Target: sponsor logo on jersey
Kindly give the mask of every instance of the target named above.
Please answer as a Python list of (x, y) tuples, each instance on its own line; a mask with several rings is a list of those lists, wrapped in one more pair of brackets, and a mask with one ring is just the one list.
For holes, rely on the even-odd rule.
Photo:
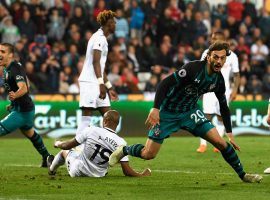
[(179, 76), (181, 77), (185, 77), (186, 75), (186, 70), (185, 69), (181, 69), (178, 73)]
[(17, 75), (16, 78), (16, 80), (24, 80), (24, 77), (20, 75)]
[(194, 80), (196, 83), (200, 83), (200, 79), (199, 81), (197, 78)]

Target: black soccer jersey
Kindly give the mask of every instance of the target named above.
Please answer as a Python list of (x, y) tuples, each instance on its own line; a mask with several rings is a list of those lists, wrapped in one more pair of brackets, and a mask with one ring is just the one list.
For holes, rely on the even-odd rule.
[(211, 92), (215, 92), (220, 104), (221, 114), (223, 118), (227, 118), (223, 121), (227, 131), (228, 132), (231, 128), (230, 117), (230, 113), (227, 104), (225, 96), (225, 86), (224, 79), (221, 73), (214, 73), (210, 76), (208, 75), (207, 68), (207, 61), (193, 61), (184, 65), (177, 71), (162, 81), (158, 87), (155, 98), (154, 107), (161, 110), (165, 110), (171, 112), (186, 112), (193, 109), (197, 107), (197, 102), (201, 96), (205, 93)]
[[(26, 72), (25, 71), (21, 64), (15, 61), (13, 61), (8, 67), (4, 68), (4, 78), (3, 76), (4, 82), (4, 87), (7, 93), (8, 92), (12, 91), (15, 92), (18, 90), (17, 82), (21, 82), (22, 81), (26, 83), (27, 84)], [(34, 109), (34, 105), (32, 100), (30, 97), (28, 91), (27, 93), (11, 102), (11, 105), (19, 109), (19, 111), (25, 112), (30, 111)]]

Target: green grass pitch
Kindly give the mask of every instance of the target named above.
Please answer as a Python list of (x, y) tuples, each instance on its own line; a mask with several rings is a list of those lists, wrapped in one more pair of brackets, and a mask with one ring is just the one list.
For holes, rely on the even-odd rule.
[[(9, 139), (2, 137), (0, 140), (0, 200), (5, 199), (34, 199), (55, 200), (70, 199), (74, 200), (87, 199), (93, 200), (108, 199), (160, 199), (164, 200), (173, 199), (199, 199), (212, 200), (230, 199), (245, 200), (249, 199), (260, 200), (270, 200), (270, 175), (264, 175), (263, 181), (258, 184), (243, 183), (237, 176), (227, 163), (223, 159), (220, 153), (213, 153), (210, 144), (207, 152), (203, 154), (195, 153), (199, 142), (198, 138), (190, 137), (173, 137), (166, 140), (163, 145), (159, 154), (154, 160), (146, 161), (134, 158), (130, 158), (130, 163), (135, 169), (140, 171), (148, 167), (152, 169), (152, 177), (136, 178), (124, 177), (119, 166), (110, 169), (109, 174), (103, 178), (70, 178), (67, 173), (66, 168), (62, 167), (59, 170), (56, 178), (50, 178), (47, 174), (47, 169), (37, 167), (41, 160), (29, 141), (25, 139)], [(236, 137), (236, 141), (240, 146), (242, 150), (238, 154), (246, 171), (261, 174), (266, 167), (270, 167), (270, 137), (248, 136)], [(44, 139), (47, 147), (54, 154), (59, 151), (52, 147), (53, 139)], [(146, 138), (127, 138), (128, 144), (137, 143), (144, 143)]]

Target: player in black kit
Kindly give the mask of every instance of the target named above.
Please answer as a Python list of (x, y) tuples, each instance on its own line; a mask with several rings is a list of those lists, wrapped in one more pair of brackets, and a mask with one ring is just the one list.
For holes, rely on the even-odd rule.
[(8, 97), (11, 103), (7, 108), (9, 114), (5, 118), (0, 121), (0, 136), (6, 135), (16, 130), (16, 129), (20, 129), (23, 134), (30, 140), (35, 148), (42, 156), (42, 162), (41, 167), (47, 167), (46, 159), (50, 155), (46, 148), (40, 135), (35, 132), (34, 127), (34, 123), (35, 107), (33, 102), (29, 95), (28, 87), (28, 83), (25, 70), (20, 63), (14, 60), (14, 46), (8, 43), (2, 43), (0, 46), (0, 67), (3, 67), (4, 73), (4, 88), (8, 93)]

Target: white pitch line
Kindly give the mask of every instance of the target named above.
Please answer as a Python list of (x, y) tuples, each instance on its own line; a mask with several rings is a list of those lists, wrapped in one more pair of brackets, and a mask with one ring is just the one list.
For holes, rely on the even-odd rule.
[[(154, 169), (150, 171), (153, 171), (151, 172), (167, 173), (176, 173), (193, 174), (207, 174), (210, 172), (197, 171), (193, 171), (177, 170), (170, 170), (158, 169)], [(7, 164), (3, 166), (8, 167), (30, 167), (41, 168), (37, 165), (27, 164), (28, 165), (14, 164)], [(214, 174), (221, 175), (231, 175), (235, 173), (229, 173), (223, 172), (221, 173), (216, 173)], [(263, 176), (269, 176), (264, 174), (263, 174), (259, 174)]]

